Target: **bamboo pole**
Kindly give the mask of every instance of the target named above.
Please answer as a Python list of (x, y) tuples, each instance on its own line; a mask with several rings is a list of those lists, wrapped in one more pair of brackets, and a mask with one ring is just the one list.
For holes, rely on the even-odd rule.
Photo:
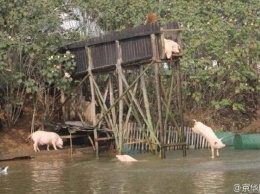
[(106, 122), (110, 125), (110, 128), (112, 128), (112, 120), (109, 114), (106, 113), (108, 113), (108, 109), (106, 105), (105, 100), (104, 101), (103, 96), (100, 91), (97, 83), (95, 82), (94, 77), (92, 74), (90, 75), (93, 79), (93, 81), (94, 91), (97, 97), (98, 103), (101, 107), (103, 113), (104, 112), (107, 114), (103, 114), (96, 123), (97, 123), (95, 127), (97, 127), (99, 123), (100, 123), (103, 118), (105, 118)]
[[(155, 65), (155, 73), (156, 89), (157, 99), (158, 117), (160, 129), (160, 143), (161, 145), (165, 144), (165, 138), (164, 140), (165, 133), (164, 126), (163, 128), (162, 112), (161, 95), (161, 89), (160, 85), (161, 81), (160, 79), (159, 66), (157, 62)], [(156, 38), (154, 34), (151, 34), (151, 39), (153, 54), (153, 59), (157, 59), (158, 57), (158, 52), (156, 48)], [(163, 148), (161, 148), (161, 154), (160, 154), (162, 159), (165, 158), (165, 149)]]
[[(159, 69), (159, 65), (157, 64), (155, 64), (155, 71), (156, 87), (157, 104), (158, 114), (159, 125), (160, 137), (160, 141), (161, 145), (163, 145), (165, 144), (164, 140), (165, 132), (163, 125), (162, 116), (162, 111), (161, 96), (160, 79)], [(161, 148), (161, 152), (160, 156), (163, 160), (165, 157), (165, 149), (163, 148)]]
[[(129, 121), (129, 119), (131, 115), (133, 107), (133, 100), (131, 100), (130, 105), (128, 102), (128, 107), (129, 107), (126, 117), (124, 125), (124, 128), (126, 128)], [(135, 95), (137, 91), (138, 82), (137, 81), (133, 90), (133, 95)], [(136, 116), (138, 117), (137, 114)]]
[[(122, 96), (123, 92), (123, 87), (122, 76), (121, 77), (122, 73), (123, 75), (121, 66), (122, 60), (122, 53), (121, 48), (119, 42), (120, 41), (116, 41), (117, 53), (117, 61), (116, 65), (118, 74), (118, 84), (119, 96)], [(118, 135), (119, 141), (119, 149), (118, 151), (120, 155), (122, 153), (123, 135), (123, 100), (120, 100), (119, 103), (119, 120), (118, 118), (119, 126), (119, 137)]]
[[(66, 111), (64, 105), (62, 108), (62, 112), (63, 118), (62, 116), (63, 121), (66, 121), (67, 117)], [(63, 90), (61, 90), (61, 94), (60, 99), (61, 104), (64, 104), (65, 100), (65, 95)]]
[[(110, 107), (112, 103), (113, 105), (115, 101), (114, 99), (113, 86), (113, 82), (111, 76), (109, 76), (109, 87), (110, 103)], [(116, 111), (114, 106), (111, 110), (112, 116), (112, 126), (113, 124), (112, 129), (116, 124), (117, 122)]]
[[(124, 98), (125, 94), (129, 91), (140, 78), (155, 62), (156, 61), (152, 61), (145, 69), (143, 72), (142, 71), (138, 77), (137, 75), (137, 77), (131, 84), (131, 86), (130, 84), (128, 88), (127, 86), (127, 88), (119, 98), (117, 98), (115, 102), (114, 101), (114, 105), (113, 103), (104, 114), (105, 115), (114, 107), (116, 106), (119, 101), (123, 98)], [(105, 116), (100, 117), (102, 118)], [(95, 124), (98, 125), (98, 124), (99, 123)], [(95, 125), (94, 127), (96, 127)]]
[[(152, 129), (153, 129), (153, 126), (151, 116), (150, 109), (150, 105), (147, 93), (147, 90), (144, 77), (143, 75), (141, 78), (141, 86), (142, 88), (144, 101), (146, 113), (147, 120), (149, 125), (148, 127)], [(140, 70), (143, 70), (143, 66), (140, 66)]]
[(181, 72), (180, 63), (180, 59), (178, 59), (175, 63), (176, 68), (176, 72), (177, 88), (177, 98), (179, 111), (180, 117), (180, 123), (182, 135), (182, 139), (180, 140), (185, 141), (184, 132), (184, 123), (183, 112), (182, 99), (181, 82)]
[[(91, 90), (91, 98), (92, 104), (91, 102), (92, 109), (91, 107), (93, 121), (93, 125), (96, 126), (97, 123), (96, 118), (95, 101), (94, 85), (94, 81), (93, 76), (91, 70), (91, 69), (93, 66), (91, 54), (91, 51), (89, 47), (87, 47), (86, 50), (88, 57), (88, 61), (89, 65), (88, 70), (89, 76), (90, 74), (89, 78)], [(95, 144), (96, 154), (96, 158), (99, 158), (99, 150), (98, 141), (96, 141), (98, 138), (97, 128), (95, 126), (94, 128), (94, 136)]]
[[(154, 129), (149, 124), (149, 123), (146, 118), (145, 115), (142, 110), (139, 104), (139, 103), (135, 97), (130, 89), (129, 90), (127, 89), (129, 96), (133, 101), (135, 105), (142, 117), (148, 128), (151, 133), (152, 138), (155, 142), (157, 144), (160, 146), (160, 144), (154, 133)], [(120, 75), (122, 78), (123, 82), (127, 88), (131, 88), (130, 87), (125, 78), (123, 74), (121, 73), (123, 72), (118, 71)]]
[(171, 102), (171, 98), (173, 91), (174, 86), (173, 88), (174, 80), (174, 75), (172, 72), (170, 85), (169, 89), (169, 93), (168, 94), (167, 96), (167, 92), (166, 93), (164, 89), (162, 86), (162, 91), (165, 97), (166, 98), (168, 95), (168, 99), (169, 100), (165, 99), (166, 100), (167, 104), (166, 109), (166, 113), (164, 125), (166, 126), (168, 122), (169, 113)]
[[(143, 125), (139, 117), (138, 116), (138, 112), (135, 107), (134, 105), (133, 107), (133, 99), (131, 99), (130, 95), (128, 95), (129, 101), (132, 101), (129, 103), (127, 98), (125, 98), (125, 102), (127, 103), (128, 107), (131, 107), (133, 115), (135, 118), (138, 124), (138, 126), (140, 126), (142, 131), (144, 132), (146, 131), (150, 131), (148, 130), (144, 127), (146, 125)], [(153, 150), (153, 147), (151, 146), (153, 146), (150, 140), (149, 139), (150, 135), (147, 134), (149, 133), (144, 133), (144, 135), (148, 145), (149, 145), (150, 150)], [(133, 94), (134, 96), (136, 93), (136, 89), (137, 87), (135, 87)], [(154, 132), (150, 132), (149, 134), (153, 133)], [(137, 86), (137, 82), (136, 85)], [(126, 122), (125, 124), (127, 124)], [(136, 125), (135, 126), (136, 128)]]

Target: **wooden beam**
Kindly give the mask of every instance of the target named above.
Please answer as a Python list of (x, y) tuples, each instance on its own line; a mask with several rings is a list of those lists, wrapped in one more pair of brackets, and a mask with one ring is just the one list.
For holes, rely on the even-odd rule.
[[(118, 86), (119, 96), (122, 96), (123, 92), (123, 88), (122, 73), (123, 75), (122, 70), (121, 64), (122, 62), (122, 54), (121, 47), (118, 40), (117, 42), (116, 40), (117, 56), (117, 61), (116, 65), (118, 73)], [(120, 154), (122, 153), (123, 135), (123, 100), (120, 100), (119, 103), (119, 116), (118, 120), (119, 124), (118, 129), (119, 131), (118, 136), (119, 148), (118, 153)]]
[[(162, 111), (161, 93), (161, 89), (160, 84), (161, 83), (159, 69), (159, 65), (157, 64), (155, 64), (155, 72), (156, 88), (157, 103), (158, 115), (159, 126), (160, 136), (160, 144), (164, 144), (165, 138), (165, 131), (163, 126)], [(164, 159), (165, 157), (165, 152), (164, 148), (161, 148), (161, 158)]]
[[(114, 94), (114, 88), (113, 81), (111, 76), (109, 76), (109, 88), (110, 102), (110, 106), (115, 103)], [(115, 127), (117, 122), (116, 111), (115, 107), (114, 106), (111, 110), (112, 116), (112, 128), (114, 128)]]
[[(96, 119), (96, 115), (95, 100), (94, 83), (94, 81), (91, 69), (92, 69), (93, 66), (91, 54), (91, 51), (89, 47), (86, 47), (86, 51), (88, 56), (88, 62), (89, 66), (88, 68), (89, 78), (91, 90), (91, 98), (92, 104), (91, 102), (92, 109), (91, 107), (92, 113), (93, 123), (94, 127), (96, 124), (97, 123)], [(99, 158), (99, 150), (98, 141), (95, 141), (96, 158)], [(98, 137), (97, 128), (95, 127), (94, 130), (94, 139), (97, 139)]]
[[(153, 129), (153, 125), (150, 111), (150, 105), (148, 96), (147, 91), (147, 90), (144, 77), (143, 75), (141, 78), (141, 85), (143, 93), (144, 102), (146, 113), (148, 124), (149, 124), (149, 128)], [(140, 66), (140, 70), (143, 70), (143, 66)]]
[[(112, 104), (104, 114), (104, 115), (108, 113), (113, 107), (117, 105), (117, 104), (125, 95), (135, 84), (146, 71), (156, 62), (154, 61), (153, 61), (144, 69), (143, 73), (142, 71), (138, 77), (137, 75), (137, 77), (129, 86), (123, 93), (122, 95), (117, 98), (114, 104)], [(98, 124), (98, 123), (93, 127), (95, 128)], [(102, 118), (105, 116), (100, 117)]]
[(168, 32), (181, 31), (186, 30), (182, 28), (178, 29), (167, 29), (161, 28), (161, 32)]
[(176, 71), (174, 72), (176, 72), (177, 88), (177, 95), (178, 107), (180, 116), (180, 120), (182, 136), (182, 141), (185, 141), (184, 132), (184, 121), (183, 114), (182, 97), (182, 92), (181, 79), (181, 75), (180, 60), (177, 60), (175, 63)]
[[(151, 135), (155, 141), (158, 145), (160, 144), (155, 134), (154, 135), (154, 131), (153, 126), (150, 126), (149, 123), (146, 118), (145, 115), (142, 110), (139, 104), (139, 103), (135, 97), (132, 92), (129, 88), (130, 88), (130, 86), (127, 82), (124, 75), (123, 76), (122, 72), (118, 71), (121, 77), (122, 77), (123, 83), (124, 83), (126, 87), (128, 92), (133, 100), (133, 101), (135, 105), (142, 117), (148, 128), (151, 133)], [(140, 78), (141, 76), (139, 75), (138, 77)], [(143, 74), (142, 72), (141, 74)]]
[[(161, 84), (159, 69), (159, 65), (157, 62), (155, 65), (155, 72), (156, 90), (157, 101), (158, 117), (159, 126), (160, 136), (160, 144), (164, 144), (165, 142), (165, 138), (164, 140), (165, 135), (165, 131), (163, 126), (162, 113), (161, 95), (161, 91), (160, 82)], [(151, 41), (153, 52), (153, 58), (156, 59), (154, 58), (158, 59), (158, 51), (156, 45), (156, 38), (154, 34), (151, 34)], [(165, 158), (165, 151), (162, 147), (161, 150), (161, 158)]]

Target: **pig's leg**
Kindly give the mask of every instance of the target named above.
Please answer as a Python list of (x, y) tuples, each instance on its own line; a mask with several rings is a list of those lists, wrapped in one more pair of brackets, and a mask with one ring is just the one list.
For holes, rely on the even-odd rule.
[(35, 141), (33, 145), (34, 149), (35, 152), (40, 151), (38, 147), (38, 143), (36, 142)]
[(53, 148), (56, 150), (58, 150), (56, 147), (56, 141), (52, 141)]
[(216, 155), (219, 156), (219, 151), (220, 150), (216, 149)]
[(215, 148), (211, 147), (211, 154), (212, 152), (211, 158), (214, 158), (214, 149)]
[(49, 144), (47, 144), (47, 151), (49, 151)]

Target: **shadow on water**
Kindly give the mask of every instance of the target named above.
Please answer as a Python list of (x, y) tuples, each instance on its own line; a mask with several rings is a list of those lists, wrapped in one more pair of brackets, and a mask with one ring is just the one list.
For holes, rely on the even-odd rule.
[[(33, 160), (14, 161), (3, 164), (11, 166), (7, 175), (0, 175), (0, 183), (1, 193), (77, 193), (96, 194), (111, 193), (115, 194), (120, 193), (131, 193), (140, 194), (147, 193), (151, 194), (164, 193), (185, 193), (189, 194), (196, 193), (203, 193), (208, 194), (213, 193), (243, 193), (245, 184), (253, 185), (260, 184), (260, 177), (259, 173), (260, 167), (260, 158), (259, 151), (255, 150), (238, 151), (231, 148), (225, 148), (220, 151), (220, 157), (213, 159), (210, 158), (210, 150), (187, 150), (187, 157), (183, 158), (181, 151), (167, 151), (167, 159), (162, 160), (155, 155), (150, 153), (138, 154), (131, 155), (139, 161), (131, 163), (123, 163), (118, 161), (115, 156), (109, 155), (105, 155), (98, 159), (86, 159), (84, 156), (71, 159), (69, 157), (59, 158), (52, 157), (48, 158), (37, 158)], [(234, 192), (234, 184), (236, 186)]]

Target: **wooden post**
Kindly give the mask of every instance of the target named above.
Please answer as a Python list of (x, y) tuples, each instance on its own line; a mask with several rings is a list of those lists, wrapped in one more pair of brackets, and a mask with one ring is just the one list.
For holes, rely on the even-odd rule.
[[(119, 96), (122, 96), (123, 94), (123, 87), (122, 74), (122, 70), (121, 66), (122, 58), (121, 48), (119, 42), (120, 41), (116, 41), (117, 51), (117, 65), (116, 63), (117, 69), (120, 73), (118, 73), (118, 84)], [(120, 155), (122, 151), (123, 137), (123, 100), (122, 98), (119, 102), (119, 120), (118, 118), (119, 126), (118, 125), (119, 134), (118, 132), (119, 138), (119, 148), (118, 152)]]
[[(146, 112), (147, 119), (149, 124), (149, 128), (153, 129), (152, 121), (150, 111), (150, 106), (148, 97), (147, 92), (147, 90), (144, 77), (143, 75), (141, 78), (141, 83), (143, 94), (144, 101)], [(143, 66), (140, 66), (140, 69), (143, 70)]]
[[(147, 118), (146, 118), (138, 101), (135, 97), (133, 93), (130, 89), (135, 81), (130, 85), (127, 83), (125, 76), (121, 73), (123, 72), (119, 71), (118, 72), (120, 75), (124, 84), (125, 84), (126, 89), (127, 88), (122, 95), (123, 95), (128, 91), (129, 100), (130, 99), (132, 99), (137, 109), (142, 117), (143, 120), (147, 126), (149, 126), (149, 122), (147, 120)], [(159, 142), (153, 130), (150, 127), (151, 136), (153, 139), (155, 143), (159, 144)], [(144, 71), (148, 70), (148, 66), (147, 69), (146, 69), (142, 72), (140, 74), (136, 79), (139, 79), (144, 73)], [(153, 61), (150, 65), (154, 63), (154, 61)]]
[[(62, 118), (63, 122), (65, 122), (67, 118), (67, 116), (65, 106), (62, 106), (62, 116), (63, 114)], [(63, 90), (61, 90), (61, 96), (60, 100), (61, 104), (64, 104), (65, 100), (65, 95)]]
[(184, 136), (184, 124), (183, 111), (182, 100), (181, 79), (181, 71), (180, 64), (180, 60), (179, 57), (175, 63), (176, 69), (177, 88), (177, 97), (178, 107), (180, 116), (180, 120), (181, 126), (180, 124), (181, 130), (181, 136), (182, 134), (181, 140), (182, 142), (186, 141), (185, 137)]
[[(158, 114), (160, 137), (161, 150), (161, 154), (160, 154), (162, 159), (166, 158), (165, 157), (165, 149), (162, 145), (166, 144), (165, 143), (165, 131), (163, 126), (162, 111), (161, 94), (161, 88), (160, 86), (161, 82), (160, 77), (159, 66), (157, 62), (155, 65), (155, 72), (156, 86), (157, 102)], [(156, 38), (154, 34), (151, 34), (151, 39), (153, 55), (153, 60), (159, 59), (158, 58), (158, 53), (156, 45)]]
[(161, 151), (161, 158), (164, 159), (165, 157), (165, 148), (164, 148), (161, 146), (165, 144), (164, 139), (165, 141), (164, 135), (165, 137), (165, 131), (163, 126), (162, 111), (161, 93), (160, 80), (159, 66), (157, 62), (155, 65), (155, 75), (156, 83), (157, 105), (158, 113), (159, 127), (160, 135)]
[[(91, 109), (92, 111), (93, 125), (96, 126), (97, 121), (96, 120), (95, 100), (95, 97), (93, 76), (90, 76), (89, 77), (90, 84), (91, 90), (91, 103), (92, 101), (91, 105), (92, 107)], [(91, 55), (91, 51), (87, 46), (86, 50), (88, 57), (88, 65), (89, 63), (88, 72), (91, 75), (92, 75), (92, 73), (91, 69), (93, 66)], [(94, 136), (95, 144), (96, 154), (96, 158), (99, 158), (99, 153), (98, 140), (97, 142), (98, 136), (97, 131), (97, 127), (94, 128)]]
[[(163, 126), (162, 111), (161, 94), (161, 88), (160, 86), (161, 82), (160, 77), (159, 66), (157, 62), (155, 65), (155, 71), (156, 87), (157, 101), (158, 115), (160, 135), (161, 153), (161, 158), (164, 159), (165, 157), (165, 149), (162, 145), (166, 144), (165, 143), (165, 131)], [(158, 57), (158, 52), (156, 48), (156, 38), (154, 34), (151, 34), (151, 39), (153, 54), (153, 58), (155, 61)]]
[(72, 143), (72, 136), (71, 132), (69, 132), (70, 134), (70, 156), (72, 157), (73, 148)]
[[(113, 85), (113, 81), (110, 75), (109, 80), (109, 91), (110, 107), (113, 103), (114, 105), (115, 100), (114, 100)], [(112, 127), (116, 127), (115, 126), (117, 122), (116, 111), (114, 106), (111, 110), (112, 116)]]

